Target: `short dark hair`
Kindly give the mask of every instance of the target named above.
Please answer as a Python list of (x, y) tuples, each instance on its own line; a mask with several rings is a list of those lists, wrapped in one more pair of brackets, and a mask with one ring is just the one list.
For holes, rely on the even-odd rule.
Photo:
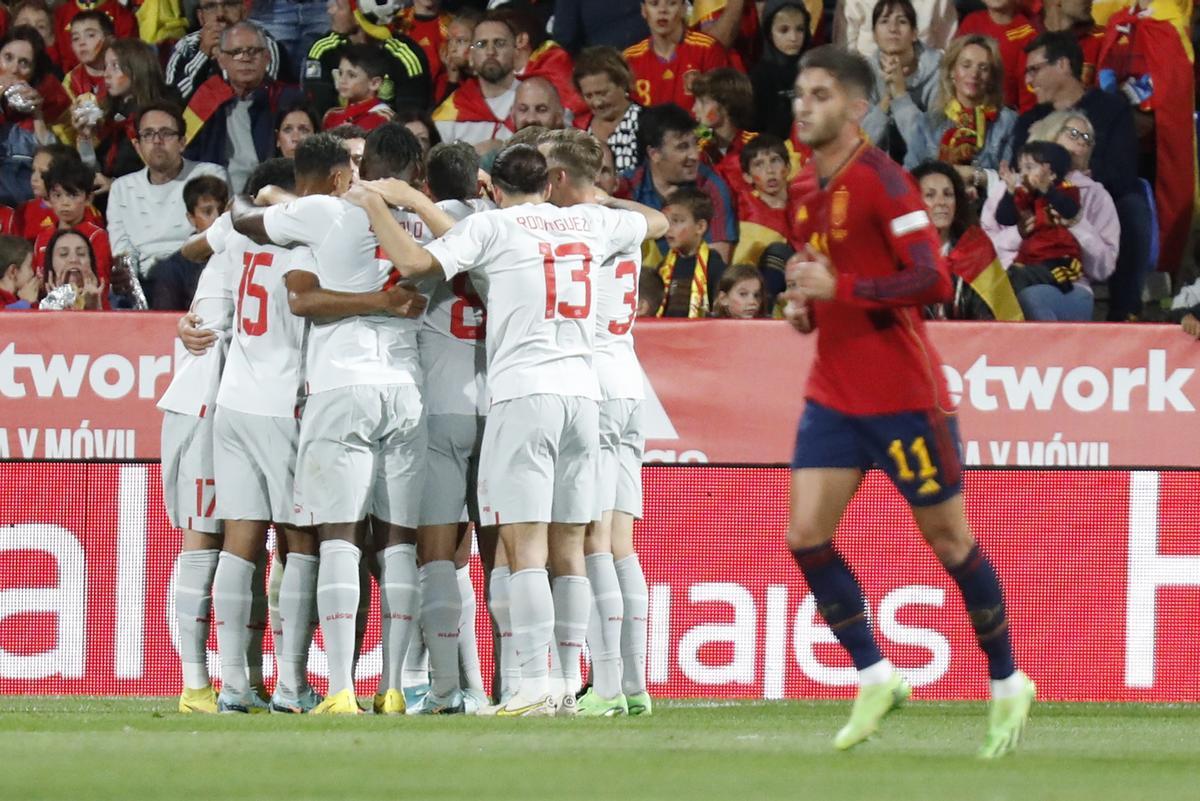
[(344, 123), (324, 132), (329, 134), (343, 141), (354, 139), (366, 139), (368, 132), (363, 128), (357, 125), (350, 123)]
[(912, 170), (913, 179), (919, 184), (924, 178), (933, 175), (940, 175), (946, 178), (951, 184), (955, 200), (955, 213), (950, 226), (950, 240), (955, 242), (971, 227), (977, 223), (977, 218), (962, 178), (954, 167), (942, 161), (925, 161)]
[(1022, 156), (1027, 156), (1039, 164), (1049, 167), (1056, 180), (1060, 181), (1071, 171), (1071, 155), (1065, 148), (1054, 142), (1037, 140), (1039, 141), (1028, 141), (1021, 146), (1017, 152), (1017, 160)]
[(862, 55), (834, 45), (823, 45), (808, 51), (800, 58), (800, 72), (809, 69), (819, 69), (829, 73), (845, 89), (854, 91), (869, 99), (875, 87), (875, 75), (869, 63)]
[(889, 11), (898, 10), (907, 18), (915, 33), (918, 26), (917, 15), (914, 5), (910, 0), (878, 0), (872, 9), (871, 24), (873, 29), (880, 18)]
[(142, 120), (147, 113), (154, 112), (164, 113), (172, 118), (181, 137), (186, 134), (186, 125), (181, 107), (177, 104), (168, 100), (162, 100), (149, 103), (138, 109), (135, 121), (135, 138), (140, 129)]
[(362, 70), (371, 78), (386, 78), (392, 60), (380, 46), (370, 43), (349, 43), (342, 46), (338, 52), (339, 58)]
[(304, 176), (321, 178), (327, 176), (337, 167), (350, 164), (351, 160), (350, 153), (341, 139), (324, 133), (319, 133), (303, 139), (298, 145), (294, 154), (294, 170), (297, 178)]
[(474, 27), (486, 23), (495, 23), (503, 25), (507, 28), (514, 40), (514, 46), (516, 36), (522, 32), (518, 27), (513, 18), (508, 14), (499, 9), (495, 9), (484, 13), (474, 24)]
[(366, 138), (363, 157), (360, 166), (360, 175), (364, 181), (395, 176), (407, 180), (415, 174), (419, 174), (423, 166), (423, 153), (419, 142), (413, 133), (401, 124), (389, 122), (371, 131)]
[(97, 23), (101, 29), (107, 36), (111, 37), (115, 35), (115, 29), (112, 20), (104, 13), (95, 9), (91, 9), (80, 12), (73, 17), (68, 27), (74, 26), (76, 22), (92, 20)]
[(493, 184), (509, 194), (534, 194), (544, 191), (548, 184), (548, 170), (545, 158), (535, 146), (524, 144), (518, 144), (503, 149), (498, 155), (493, 165), (491, 176)]
[(44, 174), (43, 181), (48, 195), (55, 185), (68, 192), (89, 195), (94, 192), (95, 172), (92, 168), (79, 159), (54, 159), (49, 168)]
[(50, 155), (52, 163), (60, 160), (67, 159), (81, 160), (78, 151), (74, 148), (68, 145), (57, 142), (44, 144), (37, 147), (34, 153), (34, 156), (45, 154)]
[(661, 308), (664, 300), (665, 290), (663, 279), (656, 269), (649, 267), (641, 267), (638, 285), (638, 295), (641, 300), (646, 302), (653, 311)]
[(304, 113), (308, 118), (315, 132), (319, 131), (321, 127), (319, 117), (313, 109), (306, 103), (302, 101), (297, 101), (281, 107), (276, 113), (274, 119), (274, 130), (279, 131), (287, 117), (294, 113)]
[(637, 138), (638, 142), (639, 160), (644, 160), (650, 148), (658, 148), (662, 146), (667, 133), (686, 133), (695, 131), (696, 122), (690, 113), (674, 103), (667, 103), (644, 108), (640, 113)]
[(549, 37), (544, 23), (527, 7), (522, 7), (515, 3), (506, 3), (486, 13), (483, 21), (495, 21), (502, 22), (508, 26), (515, 37), (523, 33), (528, 36), (530, 50), (537, 50)]
[(790, 161), (790, 156), (784, 141), (775, 135), (767, 133), (757, 135), (745, 144), (739, 156), (740, 165), (743, 173), (749, 173), (751, 164), (756, 156), (763, 152), (773, 152), (780, 156), (787, 165)]
[(204, 197), (210, 197), (217, 201), (222, 210), (228, 205), (229, 197), (229, 187), (225, 180), (213, 175), (202, 175), (190, 179), (183, 188), (183, 197), (187, 213), (194, 214), (197, 207)]
[(79, 236), (85, 244), (89, 255), (89, 267), (94, 273), (96, 269), (95, 253), (89, 238), (75, 228), (63, 228), (55, 231), (47, 243), (44, 258), (46, 272), (53, 272), (53, 254), (57, 243), (63, 236), (70, 235)]
[(294, 190), (295, 185), (296, 173), (293, 159), (281, 158), (272, 158), (258, 164), (248, 178), (245, 187), (245, 194), (253, 197), (266, 186), (272, 185), (288, 191)]
[(419, 121), (429, 133), (431, 147), (442, 142), (440, 134), (430, 112), (417, 106), (402, 106), (397, 110), (391, 121), (402, 124)]
[(11, 235), (0, 235), (0, 278), (2, 278), (9, 268), (15, 266), (19, 267), (32, 251), (32, 243), (25, 238)]
[(683, 186), (674, 190), (664, 201), (663, 208), (670, 206), (676, 206), (686, 209), (695, 220), (705, 222), (711, 225), (715, 210), (711, 197), (705, 191), (693, 186)]
[(697, 76), (692, 83), (692, 93), (695, 98), (706, 97), (721, 106), (737, 128), (744, 130), (753, 127), (755, 110), (753, 86), (747, 74), (732, 68), (718, 68)]
[(427, 184), (435, 200), (463, 200), (478, 196), (478, 172), (480, 164), (479, 155), (472, 146), (464, 142), (459, 141), (452, 143), (444, 143), (433, 146), (430, 150), (427, 162)]
[(1070, 72), (1077, 80), (1082, 78), (1083, 62), (1083, 54), (1078, 42), (1073, 34), (1063, 31), (1058, 32), (1044, 32), (1038, 36), (1024, 48), (1024, 52), (1028, 54), (1040, 49), (1044, 50), (1047, 63), (1054, 63), (1064, 58), (1068, 60)]

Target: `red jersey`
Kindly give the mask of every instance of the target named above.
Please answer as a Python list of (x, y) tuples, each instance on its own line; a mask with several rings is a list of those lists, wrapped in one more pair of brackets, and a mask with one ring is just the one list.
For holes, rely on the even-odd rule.
[(1101, 48), (1105, 37), (1106, 29), (1096, 25), (1086, 23), (1072, 29), (1083, 54), (1083, 63), (1081, 81), (1089, 88), (1097, 86), (1097, 65), (1099, 61)]
[[(760, 21), (757, 8), (758, 4), (753, 1), (744, 4), (736, 39), (733, 43), (733, 50), (745, 64), (755, 64), (759, 59), (761, 54), (763, 38), (760, 34)], [(717, 21), (724, 12), (726, 4), (725, 0), (695, 0), (692, 5), (692, 11), (689, 21), (689, 27), (703, 32), (705, 27)]]
[(19, 218), (13, 208), (9, 206), (0, 206), (0, 234), (17, 236), (21, 236), (19, 225)]
[(80, 13), (85, 10), (97, 10), (109, 17), (113, 21), (115, 39), (132, 38), (136, 39), (139, 35), (137, 20), (133, 12), (116, 0), (104, 0), (98, 3), (79, 0), (67, 0), (54, 9), (55, 43), (58, 57), (57, 64), (63, 71), (68, 71), (79, 63), (71, 46), (70, 22)]
[(817, 330), (817, 356), (809, 375), (806, 398), (845, 414), (872, 415), (936, 409), (953, 410), (940, 360), (927, 334), (920, 309), (923, 305), (948, 301), (952, 292), (951, 274), (941, 253), (941, 245), (914, 180), (882, 151), (864, 142), (843, 168), (821, 187), (813, 161), (804, 168), (791, 189), (788, 210), (791, 245), (797, 249), (806, 245), (829, 256), (837, 276), (835, 298), (811, 304)]
[[(34, 198), (20, 205), (17, 210), (16, 231), (31, 242), (35, 242), (44, 229), (55, 230), (58, 226), (58, 220), (52, 208), (45, 199)], [(85, 211), (84, 221), (100, 227), (104, 224), (103, 218), (94, 206), (89, 205)]]
[(416, 42), (425, 53), (429, 64), (429, 74), (436, 77), (442, 70), (440, 50), (448, 35), (448, 27), (453, 17), (448, 14), (442, 14), (427, 18), (417, 16), (414, 7), (410, 6), (398, 14), (397, 21), (399, 31)]
[(625, 50), (623, 54), (635, 77), (634, 100), (644, 106), (675, 103), (690, 112), (695, 102), (690, 87), (696, 75), (729, 65), (728, 53), (716, 40), (706, 34), (687, 30), (682, 41), (677, 44), (670, 58), (664, 59), (653, 50), (651, 38), (647, 38)]
[(573, 84), (573, 61), (567, 51), (551, 40), (547, 40), (531, 54), (524, 68), (515, 76), (519, 79), (542, 77), (554, 84), (563, 107), (575, 114), (582, 114), (589, 110)]
[(394, 115), (388, 105), (374, 97), (340, 108), (333, 108), (327, 111), (323, 119), (322, 130), (328, 131), (342, 124), (354, 124), (367, 131), (371, 131), (390, 121)]
[(68, 72), (62, 82), (64, 90), (72, 103), (80, 95), (87, 93), (93, 93), (99, 101), (107, 96), (107, 88), (103, 75), (94, 76), (89, 73), (84, 65), (78, 64)]
[(750, 189), (744, 178), (740, 160), (740, 155), (745, 146), (756, 137), (758, 133), (747, 131), (738, 131), (734, 136), (728, 149), (722, 155), (716, 142), (710, 139), (701, 145), (701, 159), (710, 165), (714, 170), (728, 185), (732, 194), (736, 196)]
[(1037, 101), (1025, 79), (1026, 54), (1023, 48), (1037, 36), (1037, 31), (1026, 16), (1017, 13), (1008, 25), (1000, 25), (993, 20), (985, 9), (969, 13), (960, 23), (955, 35), (960, 36), (971, 34), (987, 36), (998, 42), (1004, 71), (1004, 104), (1023, 112), (1033, 108)]

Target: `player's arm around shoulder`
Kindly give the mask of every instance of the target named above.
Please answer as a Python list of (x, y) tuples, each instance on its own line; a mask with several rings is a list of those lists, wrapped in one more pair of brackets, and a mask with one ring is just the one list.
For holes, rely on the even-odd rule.
[(597, 187), (594, 202), (611, 209), (636, 213), (642, 216), (646, 223), (646, 232), (643, 240), (656, 240), (665, 235), (669, 226), (669, 222), (665, 215), (660, 211), (631, 200), (614, 198)]
[(443, 267), (433, 255), (419, 245), (392, 215), (387, 201), (380, 192), (363, 184), (354, 185), (344, 196), (345, 200), (363, 209), (367, 213), (370, 224), (381, 247), (398, 272), (405, 278), (441, 273)]
[(291, 270), (284, 276), (289, 308), (293, 315), (316, 321), (326, 322), (362, 315), (385, 314), (406, 318), (416, 318), (423, 314), (427, 302), (424, 296), (413, 288), (402, 284), (397, 284), (375, 292), (357, 293), (341, 292), (327, 289), (321, 286), (318, 276), (313, 272), (298, 267)]

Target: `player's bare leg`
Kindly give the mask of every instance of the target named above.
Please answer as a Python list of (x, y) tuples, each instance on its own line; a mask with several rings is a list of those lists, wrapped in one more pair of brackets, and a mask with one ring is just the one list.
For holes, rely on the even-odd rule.
[(489, 527), (497, 532), (497, 541), (493, 553), (493, 565), (488, 582), (488, 603), (496, 633), (496, 643), (495, 652), (498, 656), (493, 688), (493, 695), (499, 704), (504, 704), (515, 694), (520, 681), (520, 670), (512, 628), (511, 609), (510, 568), (506, 550), (495, 527)]
[(181, 712), (215, 713), (217, 709), (216, 697), (207, 668), (207, 643), (211, 619), (211, 598), (212, 586), (223, 538), (221, 534), (211, 534), (184, 528), (181, 552), (177, 558), (175, 593), (175, 609), (183, 682), (179, 706)]
[(922, 534), (960, 590), (980, 647), (988, 659), (992, 699), (989, 718), (989, 729), (979, 756), (986, 758), (1000, 757), (1015, 749), (1023, 730), (1036, 694), (1035, 684), (1015, 668), (1002, 589), (994, 568), (975, 542), (966, 519), (961, 493), (934, 506), (913, 508), (913, 513)]
[(554, 620), (554, 641), (559, 661), (564, 690), (559, 703), (559, 715), (575, 714), (576, 696), (581, 684), (580, 662), (592, 606), (591, 586), (588, 580), (584, 554), (585, 524), (550, 523), (548, 531), (549, 543), (549, 570), (553, 576), (552, 589)]
[(311, 711), (322, 701), (309, 684), (307, 676), (308, 657), (313, 634), (317, 624), (316, 585), (319, 566), (317, 536), (315, 528), (300, 528), (288, 526), (276, 526), (277, 542), (282, 546), (279, 550), (287, 554), (283, 567), (279, 593), (281, 638), (276, 641), (276, 656), (278, 668), (276, 688), (271, 701), (272, 711), (295, 713)]
[(621, 639), (624, 613), (624, 606), (612, 548), (613, 511), (605, 511), (601, 519), (588, 525), (584, 537), (584, 559), (592, 596), (592, 604), (587, 631), (587, 640), (592, 661), (591, 688), (580, 700), (580, 713), (591, 716), (609, 716), (623, 714), (628, 710), (622, 687)]
[(372, 531), (380, 570), (379, 577), (382, 637), (383, 641), (383, 673), (380, 684), (384, 689), (381, 713), (398, 714), (405, 712), (402, 689), (402, 676), (405, 658), (419, 613), (419, 582), (416, 560), (417, 529), (393, 524), (372, 517)]
[(317, 584), (317, 610), (329, 666), (329, 689), (326, 699), (313, 710), (313, 714), (356, 714), (360, 712), (355, 695), (353, 673), (356, 622), (361, 591), (359, 577), (363, 548), (368, 539), (369, 525), (366, 520), (356, 522), (330, 523), (318, 525), (319, 557)]
[(455, 558), (459, 536), (459, 523), (446, 524), (421, 526), (418, 530), (418, 548), (420, 595), (420, 623), (430, 660), (430, 691), (421, 704), (421, 711), (432, 715), (463, 712), (459, 685), (458, 644), (462, 604), (456, 571)]
[(477, 597), (470, 573), (470, 561), (473, 530), (477, 531), (479, 527), (472, 524), (459, 524), (459, 540), (454, 559), (456, 568), (456, 575), (461, 603), (458, 644), (459, 686), (464, 695), (464, 708), (469, 715), (488, 704), (486, 693), (484, 689), (476, 637), (476, 622), (478, 615)]
[(910, 688), (880, 652), (869, 625), (862, 590), (848, 566), (832, 545), (837, 526), (862, 479), (862, 471), (845, 468), (807, 468), (793, 471), (788, 545), (816, 600), (819, 612), (852, 659), (859, 674), (859, 688), (849, 722), (835, 735), (834, 744), (839, 749), (850, 748), (874, 734), (881, 720), (910, 696)]
[(255, 628), (252, 618), (253, 588), (258, 560), (265, 558), (265, 545), (269, 521), (245, 520), (227, 520), (224, 524), (224, 543), (213, 580), (213, 614), (217, 629), (218, 648), (221, 656), (222, 689), (218, 701), (219, 712), (267, 712), (267, 705), (253, 692), (248, 674), (247, 655), (251, 637), (262, 637), (262, 631)]

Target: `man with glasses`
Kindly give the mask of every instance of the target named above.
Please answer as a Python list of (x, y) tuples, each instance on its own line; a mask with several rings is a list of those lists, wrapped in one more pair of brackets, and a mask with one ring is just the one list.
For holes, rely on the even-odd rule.
[(157, 261), (177, 251), (193, 232), (183, 198), (183, 187), (192, 178), (209, 174), (226, 181), (225, 169), (217, 164), (192, 162), (183, 157), (184, 116), (177, 106), (166, 101), (147, 105), (135, 121), (133, 145), (146, 166), (143, 170), (115, 179), (110, 190), (107, 212), (109, 237), (114, 255), (125, 253), (135, 257), (146, 294), (152, 296), (153, 269)]
[(235, 192), (240, 191), (257, 164), (273, 155), (275, 146), (275, 117), (280, 108), (291, 108), (302, 101), (300, 89), (276, 81), (268, 75), (268, 37), (254, 22), (240, 21), (225, 29), (221, 34), (217, 59), (223, 74), (210, 77), (196, 90), (185, 111), (187, 154), (192, 159), (227, 164), (231, 185)]
[(504, 17), (490, 14), (475, 27), (470, 56), (470, 65), (474, 76), (464, 81), (433, 113), (433, 119), (443, 141), (464, 141), (474, 146), (481, 155), (494, 150), (511, 137), (515, 130), (512, 114), (519, 82), (515, 77), (516, 33)]
[[(177, 42), (166, 67), (166, 82), (178, 90), (183, 101), (187, 102), (204, 82), (221, 71), (218, 62), (220, 38), (222, 31), (245, 18), (245, 8), (242, 0), (201, 0), (196, 7), (200, 29), (188, 34)], [(278, 45), (270, 33), (265, 33), (268, 51), (267, 73), (272, 79), (277, 78), (280, 66), (280, 54)]]

